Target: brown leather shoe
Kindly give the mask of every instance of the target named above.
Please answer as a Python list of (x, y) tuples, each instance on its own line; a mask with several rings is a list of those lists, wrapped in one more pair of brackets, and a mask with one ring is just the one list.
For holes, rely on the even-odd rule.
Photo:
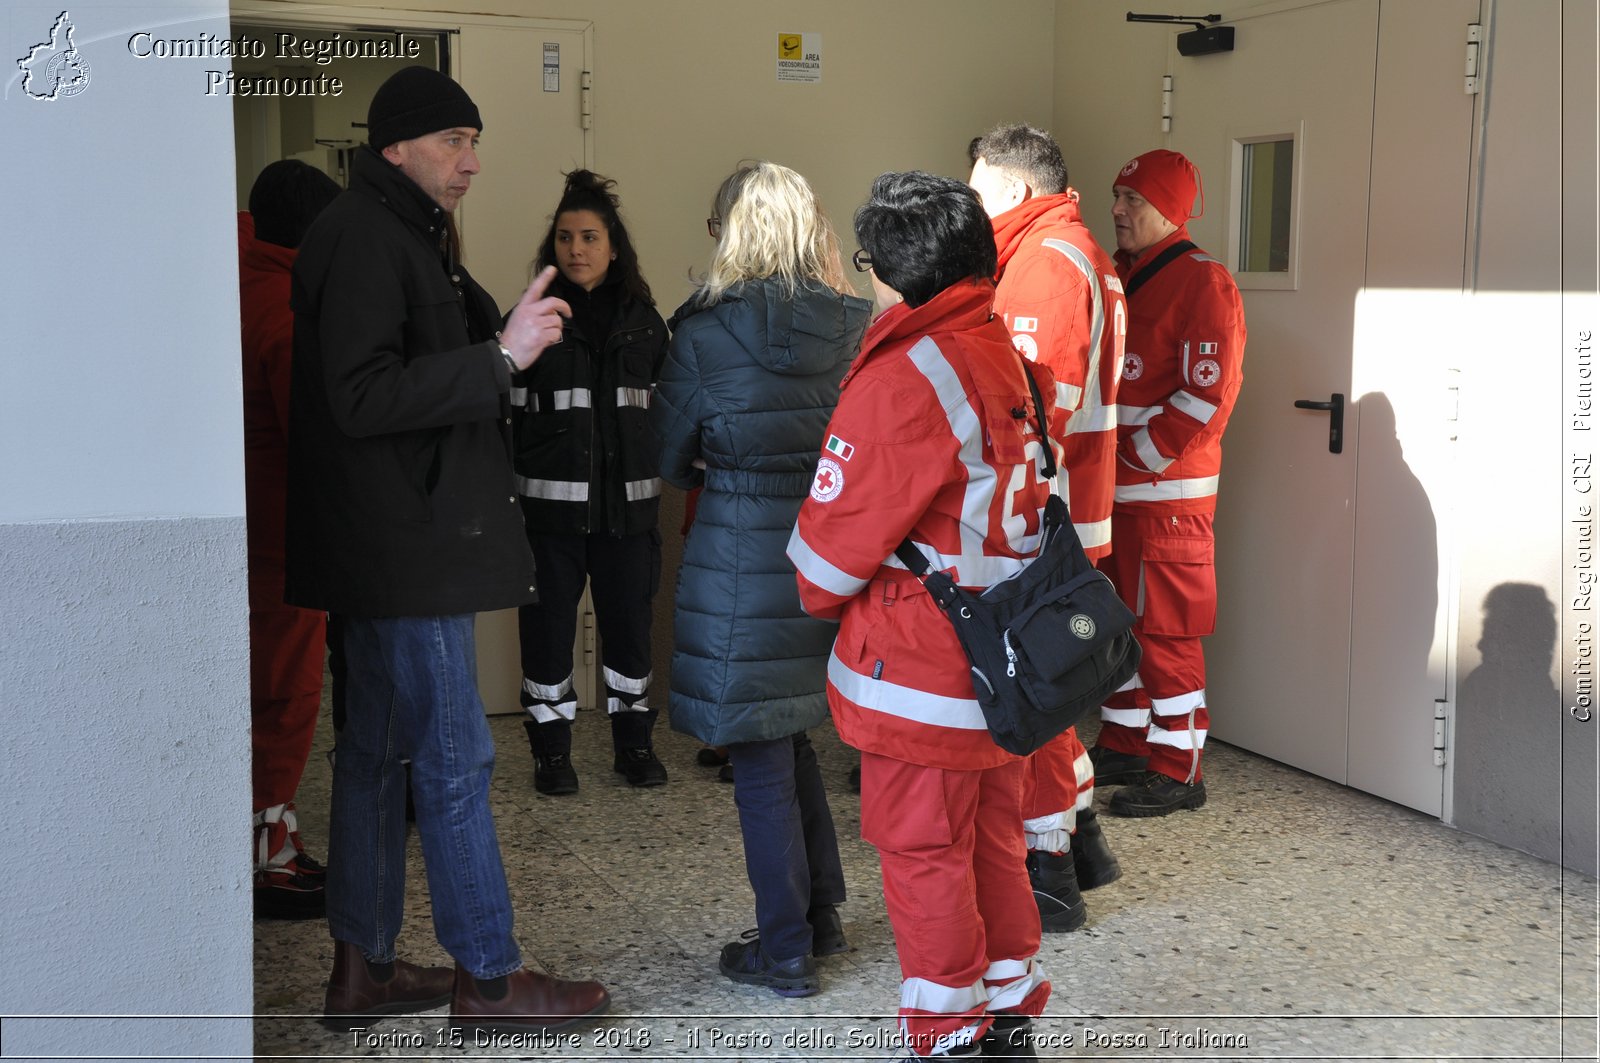
[(382, 983), (373, 978), (361, 950), (356, 945), (335, 939), (334, 964), (327, 988), (323, 1025), (338, 1031), (366, 1025), (374, 1017), (423, 1011), (446, 1004), (451, 998), (452, 972), (447, 967), (421, 967), (396, 959), (392, 976)]
[(451, 1000), (451, 1024), (456, 1027), (511, 1032), (538, 1032), (559, 1030), (606, 1011), (610, 1003), (608, 991), (596, 981), (566, 981), (524, 968), (507, 976), (505, 995), (495, 1000), (482, 995), (477, 980), (458, 965)]

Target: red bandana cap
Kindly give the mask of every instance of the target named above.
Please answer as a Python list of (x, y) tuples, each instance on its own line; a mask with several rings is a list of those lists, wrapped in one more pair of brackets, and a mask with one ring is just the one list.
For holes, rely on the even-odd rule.
[[(1189, 220), (1203, 215), (1204, 203), (1198, 171), (1186, 157), (1179, 153), (1163, 149), (1157, 149), (1135, 157), (1123, 167), (1113, 184), (1129, 187), (1154, 206), (1160, 214), (1173, 224), (1182, 227)], [(1199, 213), (1193, 212), (1197, 196), (1201, 197)]]

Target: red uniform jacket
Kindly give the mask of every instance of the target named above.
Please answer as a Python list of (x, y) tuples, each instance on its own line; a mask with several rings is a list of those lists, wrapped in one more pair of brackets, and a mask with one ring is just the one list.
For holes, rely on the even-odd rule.
[[(1223, 262), (1194, 249), (1173, 260), (1130, 295), (1128, 335), (1118, 402), (1118, 433), (1115, 508), (1120, 512), (1187, 514), (1214, 512), (1222, 454), (1222, 437), (1242, 382), (1242, 359), (1246, 338), (1244, 314), (1237, 286)], [(1115, 256), (1125, 289), (1144, 266), (1177, 241), (1190, 239), (1184, 226), (1134, 259), (1122, 251)]]
[(297, 251), (255, 239), (252, 216), (240, 211), (239, 218), (244, 434), (248, 548), (252, 598), (257, 608), (283, 608), (283, 583), (288, 410), (293, 329), (290, 295), (291, 268)]
[(1110, 553), (1110, 525), (1115, 477), (1116, 407), (1127, 325), (1127, 309), (1112, 261), (1081, 220), (1076, 190), (1060, 194), (1033, 197), (994, 219), (1000, 270), (994, 309), (1010, 328), (1016, 348), (1049, 368), (1057, 380), (1057, 412), (1065, 419), (1064, 438), (1066, 460), (1061, 473), (1067, 482), (1070, 510), (1081, 542), (1091, 561)]
[[(908, 536), (936, 568), (949, 571), (960, 586), (982, 589), (1015, 573), (1038, 551), (1043, 506), (1056, 485), (1040, 474), (1041, 442), (1031, 420), (1031, 403), (1023, 366), (991, 308), (995, 289), (987, 282), (963, 282), (916, 309), (898, 305), (876, 319), (842, 385), (841, 399), (829, 427), (810, 496), (803, 504), (787, 553), (797, 567), (801, 604), (813, 615), (842, 620), (829, 663), (828, 700), (842, 738), (860, 750), (932, 767), (969, 771), (1001, 765), (1013, 757), (992, 743), (972, 689), (969, 664), (946, 616), (892, 552)], [(1044, 396), (1046, 424), (1054, 424), (1054, 382), (1046, 368), (1029, 365)]]

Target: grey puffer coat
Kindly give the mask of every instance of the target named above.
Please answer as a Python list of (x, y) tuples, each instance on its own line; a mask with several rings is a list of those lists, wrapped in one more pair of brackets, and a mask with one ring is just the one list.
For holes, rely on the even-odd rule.
[(870, 318), (870, 303), (820, 286), (805, 286), (790, 300), (773, 280), (741, 284), (709, 308), (686, 303), (673, 318), (670, 350), (651, 408), (651, 422), (661, 443), (661, 477), (682, 488), (704, 487), (687, 541), (677, 587), (670, 711), (672, 727), (714, 745), (776, 739), (817, 725), (827, 716), (826, 663), (837, 626), (808, 617), (799, 606), (795, 571), (784, 553), (802, 501), (808, 493), (842, 378), (856, 354)]

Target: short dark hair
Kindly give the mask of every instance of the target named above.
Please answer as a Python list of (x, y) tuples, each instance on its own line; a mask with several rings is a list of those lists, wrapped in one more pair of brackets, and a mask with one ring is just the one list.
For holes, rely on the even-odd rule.
[(607, 279), (615, 276), (625, 294), (638, 302), (654, 306), (653, 295), (640, 270), (637, 254), (620, 215), (620, 199), (612, 190), (617, 182), (585, 169), (579, 169), (567, 173), (563, 195), (551, 217), (550, 225), (539, 249), (534, 266), (535, 271), (557, 264), (555, 249), (556, 224), (561, 214), (571, 211), (591, 211), (598, 215), (605, 225), (616, 259), (608, 266)]
[(963, 280), (993, 278), (998, 264), (992, 225), (974, 189), (962, 182), (922, 171), (883, 173), (874, 181), (868, 201), (858, 209), (853, 220), (857, 240), (871, 257), (874, 273), (913, 307), (922, 305), (947, 288)]
[(314, 218), (342, 192), (340, 185), (325, 173), (300, 160), (287, 159), (268, 164), (256, 178), (249, 195), (248, 210), (252, 217), (256, 239), (287, 248), (297, 248)]
[(1058, 144), (1048, 132), (1026, 124), (1017, 123), (997, 127), (981, 137), (976, 149), (977, 157), (983, 158), (989, 166), (1003, 169), (1025, 180), (1036, 194), (1059, 194), (1068, 188), (1068, 171)]

